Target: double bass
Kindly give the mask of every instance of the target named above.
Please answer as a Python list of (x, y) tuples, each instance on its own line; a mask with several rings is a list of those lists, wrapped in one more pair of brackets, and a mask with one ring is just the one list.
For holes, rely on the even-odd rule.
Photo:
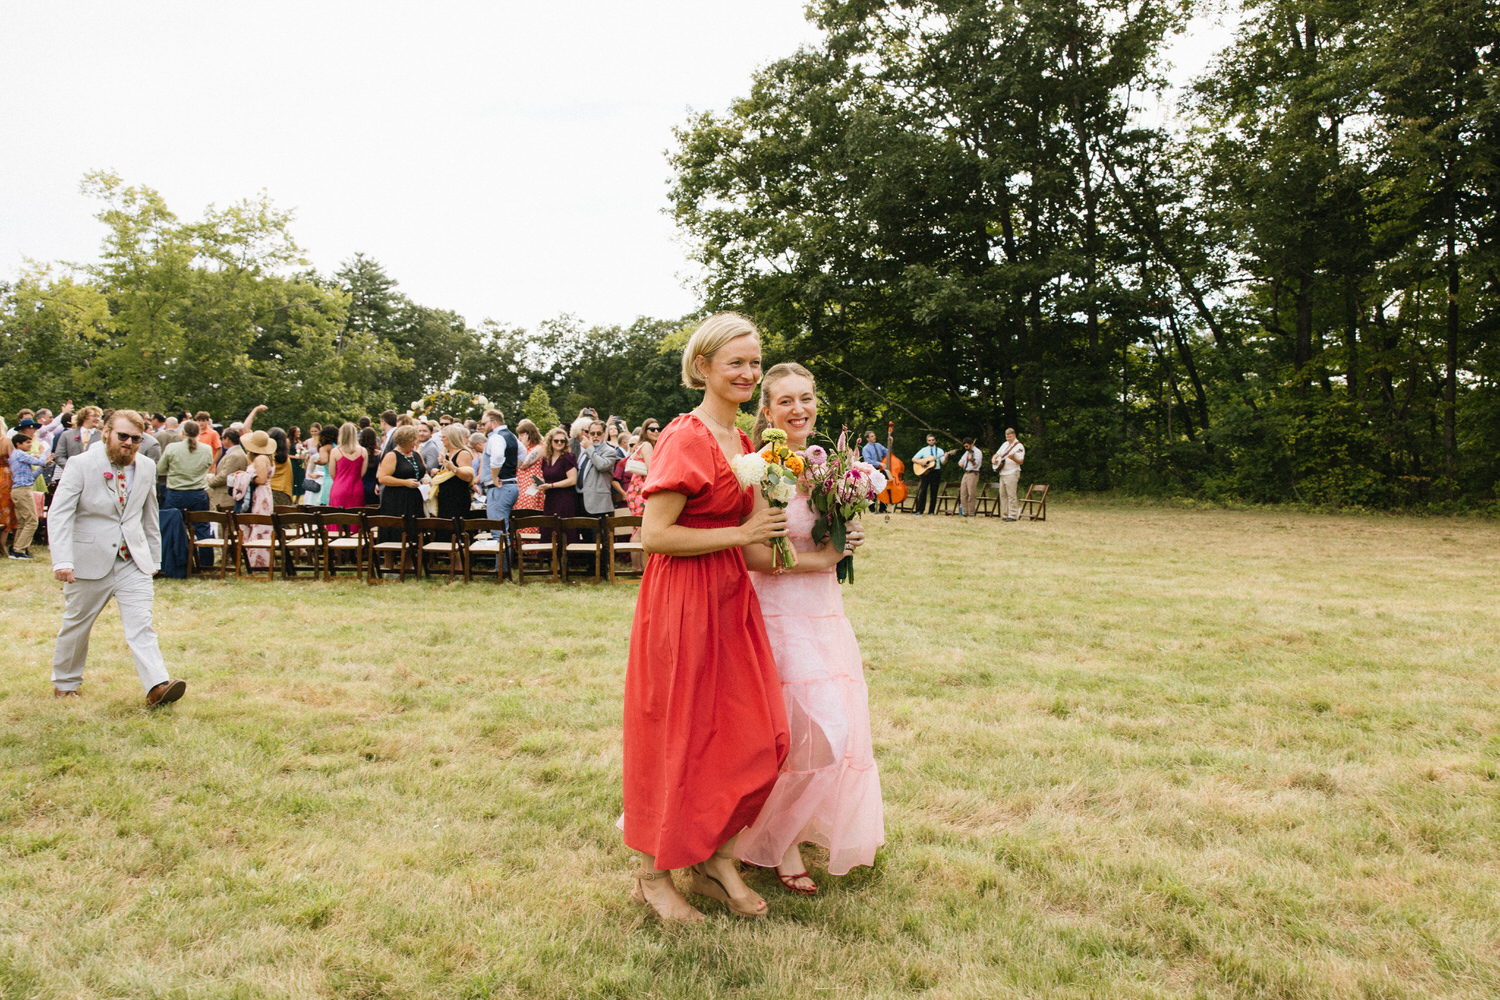
[(894, 421), (889, 421), (888, 428), (887, 455), (881, 464), (888, 481), (887, 486), (877, 497), (879, 503), (894, 506), (904, 502), (908, 495), (908, 488), (902, 477), (905, 471), (905, 463), (894, 454)]

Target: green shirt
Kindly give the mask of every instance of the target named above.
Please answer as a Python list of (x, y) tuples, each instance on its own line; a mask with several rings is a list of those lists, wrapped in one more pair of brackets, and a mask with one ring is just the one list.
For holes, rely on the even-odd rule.
[(207, 476), (213, 463), (212, 448), (200, 441), (195, 451), (189, 451), (187, 440), (170, 443), (163, 451), (158, 467), (158, 475), (166, 475), (166, 489), (186, 491), (205, 489)]

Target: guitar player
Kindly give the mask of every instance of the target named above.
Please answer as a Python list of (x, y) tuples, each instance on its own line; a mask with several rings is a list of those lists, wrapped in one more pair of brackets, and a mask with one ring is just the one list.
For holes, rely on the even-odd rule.
[(936, 435), (929, 433), (926, 438), (927, 446), (919, 450), (913, 458), (913, 468), (919, 479), (918, 494), (914, 514), (921, 515), (924, 511), (929, 514), (935, 514), (940, 484), (942, 466), (948, 457), (956, 453), (959, 449), (943, 452), (936, 444)]

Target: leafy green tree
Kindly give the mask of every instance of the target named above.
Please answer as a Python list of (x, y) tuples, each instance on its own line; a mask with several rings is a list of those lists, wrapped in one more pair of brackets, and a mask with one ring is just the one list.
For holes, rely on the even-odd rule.
[(27, 269), (14, 286), (0, 284), (0, 370), (6, 374), (0, 381), (0, 411), (13, 413), (20, 408), (47, 405), (55, 410), (67, 399), (77, 397), (80, 404), (95, 397), (93, 367), (101, 348), (113, 333), (113, 320), (106, 297), (95, 287), (67, 276), (54, 277), (49, 267), (34, 266)]
[(545, 435), (554, 427), (560, 426), (561, 421), (544, 387), (537, 384), (532, 390), (521, 410), (522, 415), (535, 424), (540, 434)]
[[(673, 207), (709, 273), (710, 306), (741, 306), (788, 336), (788, 351), (811, 366), (837, 408), (863, 422), (894, 416), (917, 437), (929, 429), (950, 440), (971, 432), (992, 446), (1007, 424), (1029, 430), (1036, 468), (1055, 460), (1081, 485), (1107, 485), (1112, 423), (1118, 423), (1118, 339), (1132, 335), (1132, 324), (1104, 321), (1139, 308), (1130, 248), (1106, 229), (1114, 193), (1103, 168), (1109, 150), (1138, 140), (1130, 122), (1129, 94), (1160, 85), (1153, 64), (1162, 39), (1184, 16), (1178, 3), (1004, 2), (876, 2), (814, 4), (829, 41), (765, 68), (726, 116), (700, 115), (679, 132)], [(1049, 414), (1067, 412), (1067, 427), (1056, 431)]]

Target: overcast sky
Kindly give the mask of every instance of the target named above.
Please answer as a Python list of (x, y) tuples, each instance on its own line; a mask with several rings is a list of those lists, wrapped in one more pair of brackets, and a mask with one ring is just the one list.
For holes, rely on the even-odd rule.
[[(159, 191), (183, 221), (265, 190), (278, 207), (295, 211), (292, 232), (314, 266), (329, 273), (358, 250), (374, 258), (420, 304), (526, 327), (568, 311), (591, 325), (682, 315), (698, 304), (684, 281), (694, 273), (665, 209), (670, 171), (664, 155), (691, 110), (721, 110), (748, 91), (752, 71), (819, 38), (803, 15), (804, 0), (648, 0), (644, 2), (323, 2), (0, 2), (5, 36), (0, 48), (0, 277), (15, 278), (25, 259), (91, 261), (103, 235), (97, 203), (78, 193), (84, 172), (101, 168)], [(1204, 37), (1175, 49), (1179, 72), (1196, 71), (1212, 47)]]

